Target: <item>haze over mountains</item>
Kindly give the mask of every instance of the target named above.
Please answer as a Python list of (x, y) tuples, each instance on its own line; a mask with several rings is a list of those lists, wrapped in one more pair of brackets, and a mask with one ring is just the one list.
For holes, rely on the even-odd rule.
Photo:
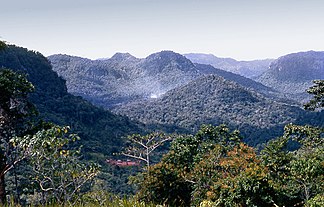
[[(215, 74), (236, 82), (248, 88), (252, 88), (257, 91), (273, 98), (281, 98), (291, 99), (297, 101), (304, 101), (310, 96), (305, 92), (308, 87), (312, 85), (312, 79), (323, 79), (323, 52), (305, 52), (284, 56), (270, 63), (271, 60), (242, 61), (238, 61), (228, 58), (218, 58), (212, 55), (198, 54), (193, 54), (181, 55), (171, 51), (162, 51), (151, 55), (146, 58), (142, 59), (137, 58), (127, 53), (116, 53), (112, 58), (99, 60), (93, 60), (65, 55), (53, 55), (48, 57), (55, 71), (66, 80), (68, 89), (72, 94), (79, 95), (89, 100), (93, 103), (108, 108), (112, 108), (121, 104), (127, 103), (138, 100), (156, 98), (170, 90), (183, 85), (205, 74)], [(239, 70), (243, 71), (248, 68), (250, 75), (241, 76)], [(215, 64), (221, 66), (221, 69), (213, 67)], [(191, 61), (186, 58), (191, 56)], [(253, 80), (248, 78), (249, 76), (253, 77)]]
[(305, 102), (309, 97), (304, 91), (312, 85), (313, 85), (312, 80), (319, 79), (324, 79), (324, 52), (308, 51), (310, 52), (303, 52), (290, 54), (279, 58), (271, 63), (270, 68), (264, 73), (255, 79), (257, 81), (262, 83), (267, 86), (271, 87), (290, 98), (296, 100)]
[(194, 64), (179, 54), (168, 51), (153, 54), (144, 59), (138, 59), (128, 54), (117, 53), (112, 58), (105, 60), (92, 60), (64, 55), (55, 55), (48, 57), (52, 64), (55, 71), (67, 81), (68, 88), (71, 93), (82, 96), (96, 104), (109, 108), (119, 104), (141, 99), (158, 97), (162, 94), (169, 90), (184, 84), (200, 75)]
[(268, 59), (264, 60), (244, 61), (239, 61), (229, 58), (219, 58), (210, 54), (202, 54), (196, 53), (186, 54), (185, 56), (193, 62), (198, 63), (209, 64), (220, 69), (233, 72), (252, 79), (265, 85), (279, 92), (277, 96), (290, 99), (301, 102), (305, 102), (309, 99), (309, 95), (304, 91), (307, 89), (313, 84), (312, 80), (324, 78), (324, 52), (309, 51), (307, 52), (302, 52), (290, 54), (281, 57), (276, 60)]
[[(146, 124), (157, 124), (162, 125), (177, 126), (195, 131), (198, 129), (201, 124), (207, 124), (218, 125), (224, 123), (241, 131), (250, 144), (254, 144), (260, 141), (252, 140), (262, 133), (271, 134), (272, 136), (279, 135), (280, 129), (286, 124), (296, 121), (306, 113), (301, 108), (291, 106), (287, 104), (275, 102), (259, 93), (216, 75), (207, 75), (199, 78), (181, 87), (173, 89), (158, 99), (146, 102), (142, 102), (126, 104), (113, 110), (115, 112), (130, 117), (131, 119), (138, 120)], [(265, 136), (261, 139), (266, 139), (270, 137)]]
[(40, 118), (60, 125), (67, 125), (71, 127), (74, 133), (78, 133), (82, 139), (80, 143), (84, 145), (84, 150), (89, 153), (97, 153), (107, 155), (119, 150), (123, 143), (121, 137), (133, 133), (138, 133), (142, 131), (141, 126), (125, 117), (118, 116), (110, 112), (94, 106), (80, 97), (74, 96), (67, 92), (67, 88), (64, 80), (58, 76), (56, 72), (53, 71), (50, 63), (42, 54), (19, 47), (10, 45), (5, 49), (0, 51), (0, 68), (8, 68), (21, 73), (25, 73), (28, 79), (35, 87), (35, 91), (30, 95), (31, 100), (36, 106), (40, 114)]
[(260, 75), (264, 72), (269, 69), (270, 63), (274, 60), (272, 59), (259, 60), (245, 61), (238, 61), (232, 58), (219, 58), (212, 54), (194, 53), (188, 53), (183, 55), (190, 60), (195, 63), (206, 64), (208, 64), (220, 69), (235, 73), (250, 78), (256, 77)]
[[(305, 87), (311, 84), (311, 80), (322, 78), (323, 72), (322, 53), (309, 52), (282, 57), (273, 63), (270, 68), (276, 71), (266, 71), (261, 77), (268, 81), (279, 80), (292, 88), (286, 87), (284, 91), (279, 87), (271, 87), (273, 82), (266, 82), (267, 86), (243, 76), (207, 65), (192, 62), (184, 56), (171, 51), (164, 51), (153, 54), (143, 59), (139, 59), (127, 53), (118, 53), (111, 58), (103, 60), (93, 60), (65, 55), (50, 55), (49, 60), (39, 53), (22, 48), (10, 45), (0, 52), (0, 67), (10, 68), (20, 73), (25, 73), (36, 89), (30, 96), (31, 100), (36, 106), (40, 113), (40, 118), (58, 124), (71, 126), (72, 130), (80, 136), (85, 158), (95, 160), (100, 163), (120, 150), (126, 143), (124, 137), (134, 133), (144, 133), (153, 130), (161, 130), (168, 132), (193, 133), (203, 124), (219, 125), (225, 123), (232, 129), (239, 129), (247, 143), (254, 146), (281, 135), (285, 124), (291, 123), (300, 124), (310, 124), (316, 126), (324, 126), (324, 110), (317, 112), (311, 112), (303, 110), (299, 101), (286, 99), (296, 91), (300, 92)], [(112, 190), (118, 192), (128, 192), (132, 189), (125, 187), (127, 178), (112, 175), (107, 175)], [(295, 90), (296, 83), (300, 88)], [(103, 106), (106, 110), (102, 108), (96, 106)], [(115, 181), (110, 183), (111, 179)]]
[(103, 106), (106, 108), (112, 108), (121, 104), (143, 99), (157, 98), (166, 92), (170, 90), (183, 85), (205, 74), (217, 74), (229, 80), (235, 81), (246, 87), (251, 88), (264, 93), (276, 93), (273, 89), (239, 75), (215, 68), (209, 65), (199, 64), (194, 64), (184, 56), (171, 51), (163, 51), (151, 55), (144, 59), (139, 59), (134, 57), (127, 53), (117, 53), (111, 59), (97, 60), (93, 60), (65, 55), (53, 55), (48, 57), (55, 71), (67, 81), (68, 90), (73, 94), (82, 96), (95, 104)]
[[(259, 61), (241, 62), (230, 59), (225, 61), (234, 63), (236, 69), (230, 67), (225, 70), (218, 69), (210, 65), (194, 63), (184, 56), (171, 51), (162, 51), (151, 55), (143, 59), (139, 59), (129, 54), (116, 53), (112, 58), (100, 60), (93, 60), (65, 55), (53, 55), (49, 57), (55, 71), (67, 81), (67, 87), (71, 93), (82, 96), (95, 104), (112, 110), (116, 113), (127, 116), (134, 120), (142, 122), (149, 126), (167, 126), (170, 131), (181, 128), (194, 132), (202, 124), (208, 123), (216, 125), (222, 123), (228, 124), (232, 127), (240, 129), (250, 142), (255, 144), (261, 141), (256, 139), (266, 140), (280, 134), (284, 125), (291, 122), (298, 123), (308, 122), (321, 123), (319, 115), (306, 112), (300, 108), (301, 102), (306, 96), (306, 89), (312, 84), (312, 80), (322, 78), (323, 68), (321, 64), (322, 53), (304, 52), (297, 56), (288, 55), (290, 61), (294, 62), (295, 67), (286, 67), (285, 56), (273, 62), (269, 69), (270, 60)], [(251, 67), (246, 65), (254, 65), (247, 76), (254, 77), (258, 82), (243, 76), (230, 72), (240, 68)], [(285, 80), (286, 90), (281, 90), (274, 81), (269, 80)], [(279, 67), (285, 68), (285, 73), (278, 74), (272, 71)], [(298, 78), (302, 73), (307, 71), (311, 74), (309, 78)], [(305, 91), (294, 98), (293, 95), (302, 91)], [(299, 87), (297, 91), (294, 87), (296, 81)], [(263, 138), (257, 137), (262, 134)]]

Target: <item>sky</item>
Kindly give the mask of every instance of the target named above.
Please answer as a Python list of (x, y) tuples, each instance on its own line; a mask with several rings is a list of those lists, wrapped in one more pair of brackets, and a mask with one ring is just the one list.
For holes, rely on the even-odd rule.
[(127, 52), (142, 59), (150, 54), (164, 50), (171, 50), (182, 54), (187, 53), (204, 53), (213, 54), (219, 57), (230, 57), (240, 60), (247, 60), (273, 58), (295, 52), (312, 50), (319, 51), (324, 51), (324, 0), (181, 0), (0, 0), (0, 40), (40, 52), (46, 56), (54, 54), (66, 54), (94, 59), (111, 57), (117, 52)]

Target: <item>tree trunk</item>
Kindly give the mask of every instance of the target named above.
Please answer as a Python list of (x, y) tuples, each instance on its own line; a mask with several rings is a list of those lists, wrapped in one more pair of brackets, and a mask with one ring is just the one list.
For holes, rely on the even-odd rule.
[(3, 174), (0, 178), (0, 205), (5, 205), (7, 202), (6, 198), (5, 183), (4, 175)]
[[(4, 206), (6, 203), (6, 198), (5, 181), (5, 177), (6, 163), (6, 159), (4, 155), (5, 154), (2, 149), (1, 147), (0, 150), (0, 206)], [(0, 136), (1, 140), (3, 140), (3, 137)]]

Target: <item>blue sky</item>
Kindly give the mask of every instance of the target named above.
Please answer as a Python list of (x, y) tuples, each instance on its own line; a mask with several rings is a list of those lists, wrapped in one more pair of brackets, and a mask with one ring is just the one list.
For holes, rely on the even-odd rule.
[(117, 52), (128, 52), (138, 57), (145, 57), (149, 54), (163, 50), (172, 50), (179, 53), (199, 52), (204, 53), (209, 53), (222, 57), (232, 57), (239, 60), (274, 58), (293, 52), (312, 50), (324, 50), (324, 1), (320, 0), (228, 0), (224, 1), (214, 0), (0, 0), (0, 38), (10, 43), (36, 50), (46, 55), (61, 53), (91, 58), (92, 59), (110, 57)]

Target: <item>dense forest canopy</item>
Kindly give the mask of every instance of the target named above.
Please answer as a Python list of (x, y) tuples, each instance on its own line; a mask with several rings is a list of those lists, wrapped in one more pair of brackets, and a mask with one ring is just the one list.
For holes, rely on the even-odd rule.
[[(168, 106), (169, 102), (182, 109), (193, 103), (192, 117), (198, 115), (204, 110), (215, 109), (225, 109), (230, 105), (232, 110), (241, 111), (246, 117), (239, 121), (245, 124), (252, 112), (244, 112), (240, 105), (256, 108), (261, 117), (267, 108), (274, 115), (267, 118), (265, 125), (270, 126), (282, 121), (283, 132), (275, 138), (264, 143), (267, 135), (262, 133), (256, 135), (255, 143), (234, 127), (215, 122), (214, 125), (197, 122), (195, 133), (189, 130), (184, 133), (175, 133), (153, 132), (146, 134), (148, 130), (145, 125), (94, 106), (80, 97), (76, 97), (68, 93), (64, 80), (52, 71), (49, 61), (39, 53), (11, 45), (7, 45), (0, 41), (0, 196), (1, 204), (19, 205), (102, 206), (215, 206), (223, 207), (246, 206), (324, 206), (324, 165), (323, 90), (323, 80), (315, 80), (313, 86), (307, 91), (313, 97), (304, 107), (315, 112), (307, 112), (296, 106), (292, 107), (286, 102), (277, 102), (266, 96), (253, 90), (248, 90), (238, 83), (226, 80), (214, 74), (202, 77), (168, 93), (158, 101), (164, 101), (159, 107)], [(109, 165), (106, 158), (123, 159), (133, 159), (137, 164), (131, 167), (123, 167), (116, 165)], [(164, 129), (177, 128), (163, 123), (158, 123), (150, 129)], [(154, 119), (154, 115), (160, 113), (161, 108), (153, 111), (148, 119)], [(121, 199), (113, 193), (128, 194), (127, 198)], [(127, 57), (133, 59), (130, 55), (117, 55), (115, 59)], [(172, 59), (173, 53), (168, 52), (162, 54)], [(287, 120), (299, 122), (299, 125), (288, 124)], [(156, 57), (160, 55), (154, 54), (149, 60), (156, 62)], [(142, 106), (142, 113), (150, 111)], [(186, 97), (194, 91), (195, 97)], [(182, 121), (190, 121), (190, 115)], [(169, 112), (179, 109), (172, 109), (170, 104)], [(217, 107), (208, 105), (218, 103)], [(258, 148), (250, 144), (259, 144)], [(262, 125), (255, 125), (256, 130)], [(204, 65), (201, 69), (208, 70)], [(227, 107), (221, 108), (222, 103)], [(256, 119), (256, 123), (263, 123)], [(307, 125), (312, 123), (318, 126)]]
[(120, 137), (129, 134), (142, 131), (141, 126), (133, 122), (129, 121), (126, 117), (116, 116), (110, 112), (94, 106), (80, 97), (74, 96), (68, 93), (66, 88), (65, 81), (61, 78), (52, 70), (49, 62), (44, 56), (37, 52), (30, 51), (24, 48), (8, 45), (4, 50), (0, 51), (0, 67), (9, 68), (20, 73), (26, 74), (28, 80), (35, 86), (35, 91), (30, 94), (30, 99), (37, 107), (42, 119), (62, 125), (67, 125), (71, 126), (73, 131), (79, 134), (86, 143), (85, 148), (89, 151), (101, 152), (107, 155), (119, 149), (122, 144)]

